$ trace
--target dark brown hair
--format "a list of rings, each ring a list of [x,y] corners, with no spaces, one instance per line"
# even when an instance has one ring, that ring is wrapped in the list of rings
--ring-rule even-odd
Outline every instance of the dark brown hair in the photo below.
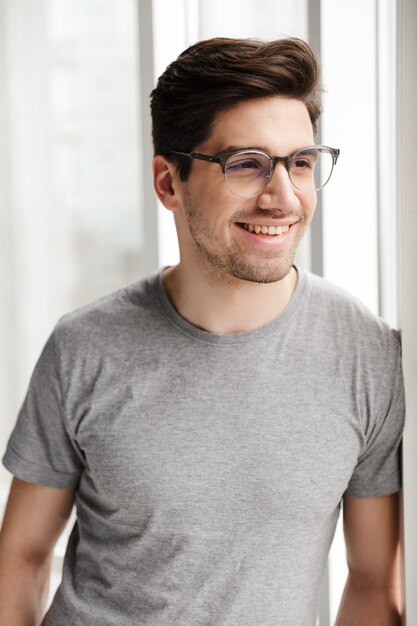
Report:
[[[190,152],[210,135],[213,123],[218,115],[241,101],[271,96],[283,96],[297,99],[305,103],[315,132],[317,120],[321,112],[320,97],[320,70],[316,55],[307,43],[297,38],[288,38],[267,42],[251,39],[214,38],[196,43],[184,51],[161,75],[151,95],[151,104],[154,150],[154,154],[167,154],[172,150]],[[171,155],[179,170],[182,181],[187,179],[191,165],[191,159]]]

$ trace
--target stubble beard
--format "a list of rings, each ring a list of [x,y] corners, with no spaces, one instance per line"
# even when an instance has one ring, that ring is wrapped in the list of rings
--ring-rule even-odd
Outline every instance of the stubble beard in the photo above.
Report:
[[[226,248],[222,251],[218,251],[218,237],[207,221],[203,220],[191,198],[188,192],[184,196],[184,208],[189,230],[195,247],[197,260],[202,271],[213,281],[229,284],[234,283],[236,279],[250,282],[266,284],[281,281],[288,275],[292,268],[296,250],[301,236],[297,238],[289,252],[278,259],[275,252],[262,259],[252,260],[246,257],[242,251],[236,249]],[[233,221],[229,226],[233,228]]]

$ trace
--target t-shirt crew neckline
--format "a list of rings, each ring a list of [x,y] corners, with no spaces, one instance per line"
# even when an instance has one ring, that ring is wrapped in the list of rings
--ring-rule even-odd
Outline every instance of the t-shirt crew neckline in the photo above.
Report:
[[[164,314],[175,328],[195,340],[214,345],[226,345],[244,343],[262,338],[281,329],[293,315],[301,302],[307,283],[307,277],[304,270],[295,265],[294,266],[297,272],[297,283],[290,301],[283,311],[271,321],[253,330],[228,334],[217,334],[201,329],[189,322],[180,315],[175,308],[168,297],[162,281],[162,274],[165,268],[162,269],[151,282],[152,289],[158,303]]]

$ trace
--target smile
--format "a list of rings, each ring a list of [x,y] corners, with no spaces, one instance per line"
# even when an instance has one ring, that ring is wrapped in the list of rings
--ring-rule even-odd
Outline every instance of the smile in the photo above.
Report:
[[[289,225],[281,226],[276,226],[268,225],[270,226],[262,225],[248,224],[244,223],[240,223],[239,226],[248,231],[252,233],[259,234],[274,236],[280,235],[289,231]]]

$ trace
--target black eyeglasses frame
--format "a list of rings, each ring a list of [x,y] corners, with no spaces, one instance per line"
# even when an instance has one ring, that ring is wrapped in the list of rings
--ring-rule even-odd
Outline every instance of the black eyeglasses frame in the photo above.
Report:
[[[237,156],[248,153],[257,154],[268,157],[270,165],[269,173],[265,181],[265,187],[272,176],[276,166],[279,162],[283,162],[293,186],[297,188],[291,179],[290,170],[290,163],[295,156],[308,150],[317,149],[324,150],[331,154],[333,163],[329,177],[321,187],[310,191],[318,191],[324,187],[330,179],[334,168],[340,154],[340,149],[330,147],[323,145],[313,145],[302,148],[287,156],[273,156],[262,150],[255,148],[248,148],[229,152],[220,156],[210,155],[194,152],[189,153],[173,150],[166,153],[166,156],[173,154],[187,157],[193,159],[206,161],[219,164],[227,182],[226,166],[229,159],[233,156]],[[240,196],[243,197],[252,197],[250,196]]]

